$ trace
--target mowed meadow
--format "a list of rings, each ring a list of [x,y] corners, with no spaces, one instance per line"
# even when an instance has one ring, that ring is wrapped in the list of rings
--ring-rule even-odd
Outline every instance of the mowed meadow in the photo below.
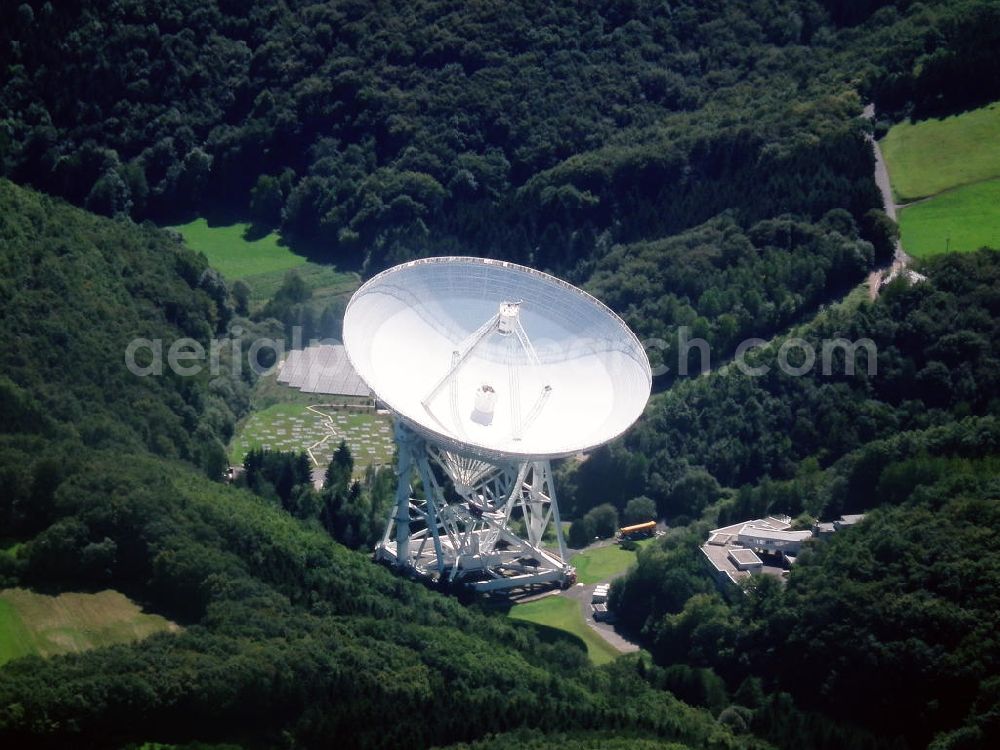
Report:
[[[955,251],[966,252],[985,247],[1000,248],[1000,178],[947,191],[930,200],[912,205],[904,209],[900,216],[901,239],[905,249],[912,255],[919,257],[941,252]]]
[[[56,597],[17,588],[0,590],[0,664],[19,657],[29,655],[52,656],[57,654],[72,653],[107,645],[136,641],[158,632],[176,632],[180,627],[162,616],[145,613],[139,606],[117,591],[107,590],[96,593],[61,593]]]
[[[536,600],[517,605],[510,610],[509,616],[514,619],[533,623],[537,626],[558,630],[576,637],[585,645],[589,660],[598,665],[609,662],[619,655],[618,651],[587,625],[580,610],[580,603],[572,599],[557,595],[551,595]]]
[[[622,574],[636,562],[636,551],[622,548],[619,544],[607,544],[603,546],[597,546],[578,553],[572,557],[571,562],[577,570],[578,580],[582,583],[587,584],[600,583]],[[652,542],[652,539],[640,541],[637,546],[642,547]]]
[[[882,142],[895,198],[900,205],[899,220],[902,244],[907,252],[917,257],[951,251],[973,251],[979,247],[1000,247],[1000,101],[984,107],[945,118],[914,122],[904,121],[891,128]]]
[[[358,274],[342,272],[330,265],[314,263],[296,252],[275,231],[255,237],[250,223],[238,222],[227,225],[210,224],[205,218],[197,218],[187,223],[168,227],[180,235],[188,247],[205,255],[209,265],[219,271],[228,282],[243,281],[250,289],[250,300],[253,305],[262,305],[277,293],[289,272],[294,270],[312,293],[314,302],[325,301],[331,298],[349,296],[359,284]]]
[[[206,256],[210,265],[218,270],[228,279],[237,279],[275,271],[286,271],[307,263],[304,257],[295,254],[287,245],[283,245],[277,233],[272,232],[252,239],[250,225],[246,223],[234,223],[226,226],[210,225],[205,218],[197,218],[185,224],[169,227],[181,234],[188,246]]]

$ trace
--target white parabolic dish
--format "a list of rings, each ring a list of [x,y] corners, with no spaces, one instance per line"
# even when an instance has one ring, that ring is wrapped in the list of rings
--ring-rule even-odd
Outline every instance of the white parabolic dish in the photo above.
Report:
[[[388,269],[366,282],[351,298],[344,317],[344,343],[349,360],[374,393],[412,429],[448,449],[500,459],[551,458],[570,455],[602,445],[624,432],[641,414],[651,390],[651,366],[640,342],[616,314],[589,294],[550,275],[512,263],[479,258],[449,257],[414,261]],[[513,331],[510,305],[514,305]],[[493,410],[484,414],[485,403]]]

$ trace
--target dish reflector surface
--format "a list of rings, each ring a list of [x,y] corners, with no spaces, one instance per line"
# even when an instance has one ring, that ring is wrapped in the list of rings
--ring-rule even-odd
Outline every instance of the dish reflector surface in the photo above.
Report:
[[[552,276],[517,264],[478,258],[448,257],[414,261],[386,270],[366,282],[351,299],[344,318],[344,344],[352,364],[374,393],[410,427],[452,450],[502,458],[537,458],[567,456],[601,445],[620,435],[640,416],[651,389],[650,365],[641,344],[620,318],[591,295]]]

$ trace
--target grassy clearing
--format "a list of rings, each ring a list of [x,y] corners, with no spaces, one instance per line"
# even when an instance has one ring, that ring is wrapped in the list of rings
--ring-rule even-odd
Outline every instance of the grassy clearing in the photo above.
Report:
[[[211,266],[220,271],[226,279],[235,280],[274,272],[281,273],[306,263],[306,259],[295,254],[286,246],[281,245],[279,235],[272,233],[252,241],[245,238],[249,224],[238,223],[227,226],[210,226],[203,217],[186,224],[169,227],[180,233],[189,247],[205,254]]]
[[[169,227],[180,233],[189,247],[205,254],[211,266],[220,271],[227,280],[242,280],[251,288],[251,306],[258,307],[274,296],[289,271],[294,270],[301,277],[313,294],[314,307],[322,308],[334,297],[348,298],[361,282],[358,274],[341,272],[333,267],[310,262],[283,244],[278,234],[272,233],[252,241],[245,238],[249,224],[239,223],[226,226],[210,226],[205,219],[200,218],[186,224]]]
[[[915,123],[903,122],[892,127],[881,144],[890,174],[893,190],[899,202],[906,202],[933,195],[952,188],[1000,176],[1000,101],[976,110],[937,120],[927,120]]]
[[[904,208],[899,217],[902,242],[907,252],[917,258],[948,251],[972,251],[984,246],[1000,248],[1000,179],[994,179],[951,190],[936,197]]]
[[[178,625],[158,615],[143,613],[140,607],[118,592],[109,589],[96,594],[64,593],[54,597],[21,589],[0,590],[0,664],[14,658],[30,654],[45,656],[82,651],[91,648],[139,640],[157,632],[178,630]]]
[[[595,664],[600,665],[609,662],[620,654],[585,623],[577,601],[562,596],[548,596],[541,599],[514,606],[508,614],[512,618],[564,631],[576,636],[581,639],[586,647],[589,658]]]
[[[295,272],[299,275],[312,292],[314,301],[324,302],[333,297],[341,296],[346,300],[360,284],[360,277],[355,273],[338,272],[333,266],[326,266],[310,262],[306,262],[294,267]],[[261,304],[273,297],[281,285],[288,271],[293,269],[284,268],[277,270],[246,276],[242,279],[251,287],[251,303]]]
[[[32,636],[25,626],[13,605],[0,596],[0,665],[12,659],[35,653]]]
[[[391,463],[394,453],[392,424],[389,417],[369,412],[360,412],[334,407],[324,407],[320,410],[330,417],[329,421],[300,403],[277,403],[254,413],[240,426],[230,446],[230,460],[235,464],[241,464],[247,452],[252,448],[265,448],[283,451],[302,451],[330,436],[323,445],[313,449],[313,454],[322,466],[328,464],[341,439],[345,440],[354,457],[356,474],[362,475],[366,466]],[[320,396],[328,402],[338,397]]]
[[[622,549],[617,544],[613,544],[582,551],[571,557],[570,563],[576,568],[578,581],[585,584],[599,583],[610,579],[626,572],[630,566],[636,562],[636,552]],[[637,542],[640,547],[652,542],[652,538]]]

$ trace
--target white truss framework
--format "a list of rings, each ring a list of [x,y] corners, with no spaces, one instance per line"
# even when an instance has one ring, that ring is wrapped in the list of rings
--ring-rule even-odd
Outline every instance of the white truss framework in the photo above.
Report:
[[[396,438],[399,449],[397,497],[382,540],[376,549],[376,558],[439,580],[464,581],[480,592],[545,583],[572,584],[576,571],[566,563],[566,552],[549,460],[503,463],[454,452],[431,444],[397,420]],[[542,539],[549,524],[554,524],[558,553],[543,547]],[[432,467],[437,466],[450,481],[454,493],[450,502]],[[419,498],[411,489],[414,476],[419,477],[423,490]],[[514,533],[513,523],[523,520],[524,534]]]
[[[540,367],[540,362],[535,349],[521,323],[519,315],[520,302],[510,302],[504,301],[497,312],[475,331],[464,339],[451,353],[451,361],[449,369],[435,384],[421,402],[425,411],[439,425],[443,425],[442,419],[435,415],[431,404],[445,388],[449,386],[449,404],[451,420],[463,438],[462,421],[459,415],[457,382],[456,377],[478,348],[494,334],[508,338],[505,349],[509,391],[511,434],[513,440],[520,441],[525,431],[540,414],[552,392],[552,386],[547,383],[543,385],[526,418],[522,414],[522,404],[520,392],[519,371],[525,359],[533,367]]]

